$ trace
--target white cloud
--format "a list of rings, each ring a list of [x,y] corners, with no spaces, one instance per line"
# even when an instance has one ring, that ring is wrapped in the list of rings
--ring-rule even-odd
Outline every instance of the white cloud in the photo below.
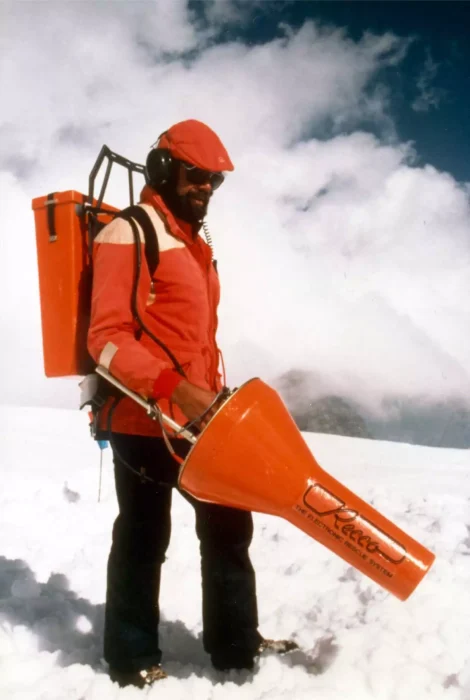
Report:
[[[469,236],[470,212],[466,193],[451,178],[428,167],[420,170],[407,164],[408,149],[380,145],[372,136],[358,133],[324,142],[300,143],[294,151],[257,157],[240,199],[248,205],[232,228],[239,245],[236,263],[242,267],[246,250],[251,250],[252,264],[244,262],[243,287],[249,286],[250,295],[240,294],[231,252],[230,284],[225,294],[233,294],[229,305],[244,317],[244,334],[276,360],[269,363],[275,368],[301,367],[328,378],[338,390],[364,394],[363,399],[377,403],[384,391],[421,393],[436,396],[469,391],[468,331],[470,316],[468,305],[470,254]],[[251,246],[254,219],[262,222],[256,229],[257,245]],[[266,172],[260,194],[256,184]]]
[[[241,25],[242,26],[249,22],[255,9],[262,9],[267,7],[265,0],[204,0],[200,5],[206,20],[213,27]]]
[[[438,108],[442,100],[446,94],[445,90],[434,85],[433,84],[436,78],[439,68],[439,64],[434,61],[428,50],[424,65],[417,81],[418,94],[412,104],[412,109],[417,112],[427,112],[432,108]]]
[[[2,147],[0,151],[2,218],[7,237],[2,241],[2,338],[9,338],[2,351],[2,401],[57,403],[56,391],[73,406],[78,394],[73,383],[41,379],[39,310],[31,198],[55,190],[86,190],[89,171],[103,142],[131,159],[143,162],[150,144],[172,122],[189,117],[203,119],[221,135],[237,167],[213,200],[209,220],[219,260],[223,287],[219,338],[225,351],[231,386],[257,373],[270,381],[292,367],[307,369],[322,377],[324,382],[345,391],[360,391],[375,405],[384,392],[443,395],[469,392],[470,216],[468,190],[431,166],[415,167],[413,147],[393,139],[393,123],[387,111],[387,86],[375,83],[382,67],[399,64],[409,43],[389,34],[354,42],[341,31],[308,24],[262,46],[213,42],[221,22],[233,21],[227,5],[216,26],[201,26],[184,2],[162,3],[45,3],[10,6],[6,15],[10,31],[2,36],[1,93],[10,99],[3,100]],[[110,189],[109,203],[126,205],[121,181]],[[373,122],[386,141],[360,130],[365,122]],[[47,4],[49,20],[35,30]]]

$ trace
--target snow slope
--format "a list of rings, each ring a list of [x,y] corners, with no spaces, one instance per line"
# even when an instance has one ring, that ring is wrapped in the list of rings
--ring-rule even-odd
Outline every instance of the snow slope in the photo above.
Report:
[[[201,603],[198,554],[191,507],[176,493],[174,499],[172,541],[163,573],[161,637],[165,667],[172,676],[148,690],[120,689],[108,679],[101,657],[101,644],[106,561],[116,509],[110,450],[105,450],[101,500],[98,504],[99,449],[87,435],[87,417],[79,412],[32,408],[0,407],[2,489],[0,495],[0,698],[11,700],[98,700],[150,698],[225,700],[229,698],[253,699],[384,700],[470,700],[470,451],[430,448],[313,434],[304,435],[320,464],[410,534],[434,551],[438,557],[430,573],[407,602],[398,601],[292,525],[277,518],[255,515],[256,532],[251,554],[257,573],[261,630],[265,636],[295,636],[304,650],[285,657],[263,656],[256,671],[224,675],[213,671],[201,643]]]

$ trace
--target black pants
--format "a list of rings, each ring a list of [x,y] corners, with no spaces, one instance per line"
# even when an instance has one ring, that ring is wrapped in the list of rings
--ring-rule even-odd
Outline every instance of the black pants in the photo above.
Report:
[[[142,467],[149,478],[175,486],[178,465],[169,453],[162,439],[130,435],[113,434],[116,490],[119,506],[119,514],[114,524],[112,545],[108,563],[104,642],[104,657],[111,666],[122,671],[140,670],[161,661],[161,652],[158,639],[160,574],[171,533],[171,503],[172,489],[160,484],[143,481],[122,464],[120,457],[140,472]],[[203,608],[203,645],[212,658],[229,664],[232,657],[253,657],[261,640],[258,627],[255,575],[248,552],[253,533],[252,513],[202,502],[182,493],[195,509],[197,535],[200,542]],[[181,457],[187,453],[190,445],[180,440],[173,443]]]

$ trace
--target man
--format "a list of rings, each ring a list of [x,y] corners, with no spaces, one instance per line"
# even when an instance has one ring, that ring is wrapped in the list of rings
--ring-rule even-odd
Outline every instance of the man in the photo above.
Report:
[[[232,162],[218,136],[207,125],[191,119],[176,124],[163,134],[147,159],[147,186],[143,189],[140,205],[148,213],[158,238],[159,262],[152,280],[146,263],[144,237],[140,239],[141,267],[135,292],[138,321],[131,302],[136,266],[135,238],[129,221],[117,218],[102,230],[94,242],[94,275],[88,347],[93,358],[130,389],[157,401],[163,412],[171,415],[181,424],[200,418],[210,407],[222,386],[216,337],[219,284],[210,248],[198,234],[214,191],[223,181],[225,172],[233,170]],[[160,667],[161,653],[158,640],[160,571],[170,539],[171,488],[176,482],[178,464],[167,449],[159,425],[128,397],[119,401],[111,417],[111,442],[114,454],[116,490],[119,507],[108,564],[104,651],[111,677],[123,685],[131,683],[142,686],[166,675]],[[195,509],[197,534],[200,544],[203,600],[203,644],[217,670],[252,668],[263,640],[258,630],[255,576],[248,552],[253,532],[252,513],[201,502],[183,494]],[[171,443],[180,458],[187,454],[189,444],[178,438]],[[109,405],[101,417],[102,427],[108,423]]]

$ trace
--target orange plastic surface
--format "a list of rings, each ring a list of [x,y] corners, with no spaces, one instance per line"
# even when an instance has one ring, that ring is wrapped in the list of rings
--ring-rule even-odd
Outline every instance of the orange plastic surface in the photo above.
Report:
[[[327,547],[401,600],[405,600],[422,580],[434,561],[435,555],[412,538],[321,468],[316,461],[279,395],[258,378],[246,383],[231,396],[208,424],[191,450],[180,471],[179,486],[199,499],[248,510],[276,515],[287,520]]]
[[[56,377],[88,374],[92,366],[86,347],[86,338],[89,320],[91,285],[91,276],[88,264],[86,219],[78,213],[85,200],[84,195],[72,190],[54,194],[52,204],[48,203],[46,195],[32,200],[35,222],[40,298],[44,367],[46,377]],[[48,217],[48,208],[53,205],[56,239],[52,238]],[[111,217],[103,215],[99,219],[106,223]],[[108,209],[114,209],[106,205],[102,205]]]

